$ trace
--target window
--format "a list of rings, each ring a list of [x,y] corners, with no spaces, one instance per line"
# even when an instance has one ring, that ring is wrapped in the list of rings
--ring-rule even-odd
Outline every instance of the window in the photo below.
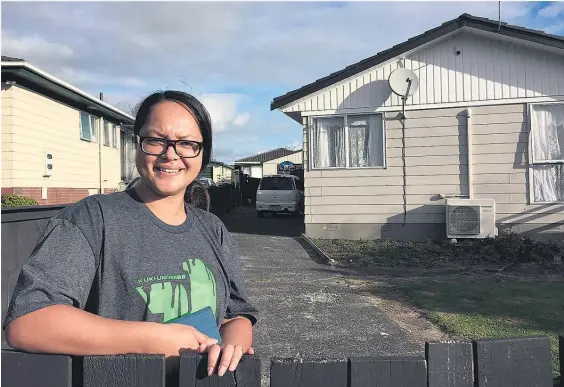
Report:
[[[111,124],[106,121],[104,121],[104,145],[106,146],[110,146],[110,126]]]
[[[534,202],[564,202],[564,104],[536,104],[531,106],[532,161],[533,191],[533,198]]]
[[[112,132],[112,144],[114,148],[118,148],[117,135],[117,129],[118,129],[116,125],[111,124]]]
[[[385,162],[383,118],[381,114],[365,114],[363,115],[353,115],[313,118],[310,134],[312,161],[313,169],[324,168],[351,168],[384,167]]]
[[[80,129],[81,139],[93,142],[96,142],[96,137],[99,119],[97,117],[89,115],[88,113],[82,112],[80,114]]]
[[[266,177],[261,180],[260,186],[260,190],[293,190],[292,178],[282,177]]]

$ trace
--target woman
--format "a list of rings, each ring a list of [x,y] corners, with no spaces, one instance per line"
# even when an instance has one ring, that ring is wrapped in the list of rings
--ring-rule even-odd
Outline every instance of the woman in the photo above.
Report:
[[[25,351],[86,355],[145,353],[178,355],[181,348],[208,353],[208,374],[216,370],[221,377],[227,369],[234,370],[243,354],[252,354],[252,327],[256,322],[256,309],[248,302],[241,267],[230,235],[219,219],[210,213],[189,205],[184,200],[186,189],[210,160],[212,137],[210,117],[204,106],[191,95],[176,91],[153,93],[140,104],[136,117],[134,131],[138,138],[135,160],[140,179],[134,188],[108,195],[93,195],[67,207],[50,220],[29,259],[24,265],[15,288],[4,324],[7,342],[14,348]],[[187,313],[197,311],[207,307],[212,309],[222,337],[222,345],[188,325],[164,323]]]

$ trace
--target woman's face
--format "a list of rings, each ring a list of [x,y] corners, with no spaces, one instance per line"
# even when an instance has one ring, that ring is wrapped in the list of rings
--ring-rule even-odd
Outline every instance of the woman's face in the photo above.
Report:
[[[164,154],[159,156],[146,154],[142,151],[140,142],[138,142],[136,154],[136,166],[144,185],[157,195],[162,197],[180,194],[184,195],[185,188],[196,178],[201,169],[203,148],[197,157],[190,158],[181,158],[175,151],[173,146],[169,146]],[[197,122],[189,110],[181,104],[171,101],[163,101],[154,106],[144,126],[138,134],[142,137],[154,137],[171,140],[185,140],[202,142],[203,138]],[[177,149],[181,152],[181,145],[177,143]]]

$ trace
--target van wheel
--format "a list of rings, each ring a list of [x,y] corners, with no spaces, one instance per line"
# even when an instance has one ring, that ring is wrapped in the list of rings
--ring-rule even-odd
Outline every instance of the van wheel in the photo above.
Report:
[[[264,217],[264,212],[260,211],[257,211],[257,217],[262,218]]]

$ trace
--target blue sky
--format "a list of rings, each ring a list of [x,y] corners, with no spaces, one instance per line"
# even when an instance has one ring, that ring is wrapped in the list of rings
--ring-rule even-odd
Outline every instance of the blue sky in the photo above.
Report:
[[[26,59],[32,64],[96,96],[103,91],[106,101],[126,111],[155,89],[174,88],[187,91],[201,98],[210,111],[214,124],[214,157],[227,163],[271,148],[301,146],[301,127],[281,112],[269,110],[272,99],[345,67],[465,13],[498,20],[498,1],[468,2],[428,2],[177,2],[173,3],[153,2],[2,2],[2,54]],[[564,36],[564,2],[502,2],[502,21]]]

